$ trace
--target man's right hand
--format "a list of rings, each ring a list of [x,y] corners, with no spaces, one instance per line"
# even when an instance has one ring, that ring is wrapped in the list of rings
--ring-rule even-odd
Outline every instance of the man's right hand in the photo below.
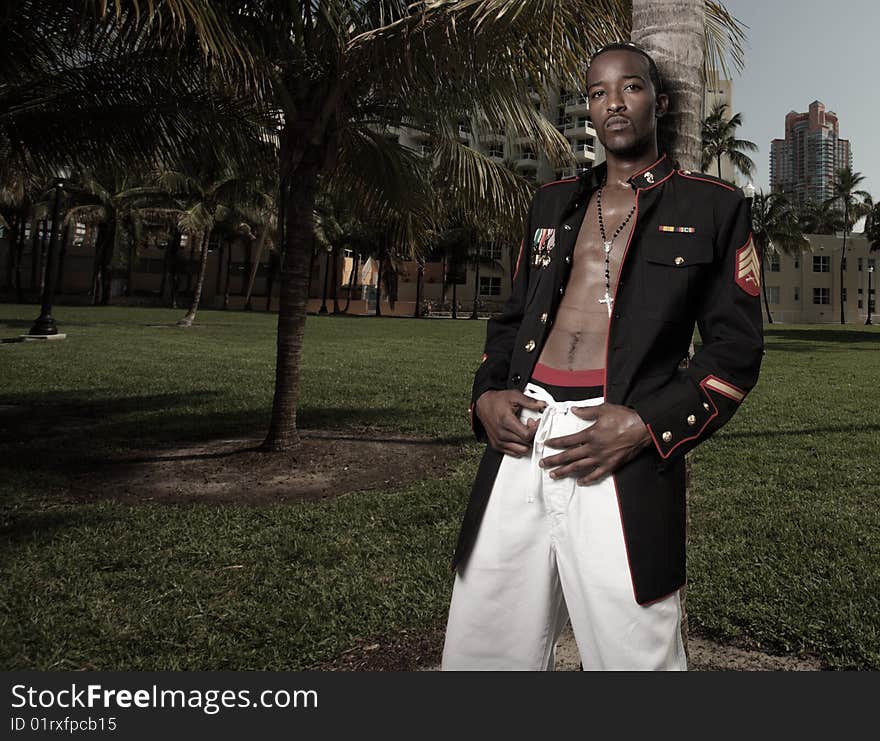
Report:
[[[538,423],[530,418],[525,425],[519,420],[519,411],[524,408],[542,412],[547,403],[527,396],[518,390],[488,390],[480,395],[475,406],[475,410],[486,431],[491,447],[503,453],[516,457],[520,457],[529,453]]]

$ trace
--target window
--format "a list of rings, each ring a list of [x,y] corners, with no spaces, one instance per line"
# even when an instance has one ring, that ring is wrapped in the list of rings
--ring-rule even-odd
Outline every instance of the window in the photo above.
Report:
[[[858,257],[860,258],[857,258],[857,271],[862,272],[863,270],[864,259],[862,257]]]
[[[813,287],[813,304],[822,305],[826,305],[830,304],[830,289],[822,287]]]
[[[779,286],[767,286],[768,296],[768,303],[773,304],[780,304],[780,290]]]
[[[780,272],[780,257],[778,253],[774,253],[770,255],[769,260],[770,272]]]
[[[874,268],[876,267],[875,262],[876,262],[875,258],[869,258],[868,261],[868,268]]]
[[[860,309],[864,308],[864,303],[862,299],[859,299],[858,302],[858,308]]]
[[[493,242],[480,244],[480,253],[482,256],[492,260],[501,260],[501,256],[502,250],[500,244]]]
[[[488,156],[491,157],[504,158],[504,152],[502,148],[494,147],[489,149]]]
[[[501,292],[501,277],[492,277],[480,276],[479,294],[482,296],[499,296]]]
[[[799,301],[799,287],[795,286],[797,287],[794,287],[794,301]]]
[[[813,272],[830,272],[830,256],[824,255],[813,255]]]
[[[797,255],[794,259],[794,267],[795,269],[799,269],[799,258]]]

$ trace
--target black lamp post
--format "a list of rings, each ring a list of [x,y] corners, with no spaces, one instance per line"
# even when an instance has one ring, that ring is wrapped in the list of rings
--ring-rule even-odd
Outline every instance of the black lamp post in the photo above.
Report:
[[[871,317],[873,305],[872,292],[872,275],[874,271],[874,266],[868,266],[868,283],[867,308],[868,310],[865,325],[872,325]]]
[[[41,313],[30,330],[28,335],[35,336],[50,336],[58,334],[57,324],[52,314],[57,274],[57,247],[56,243],[59,230],[61,193],[64,183],[64,179],[58,178],[54,183],[55,195],[48,251],[46,271],[41,307]]]

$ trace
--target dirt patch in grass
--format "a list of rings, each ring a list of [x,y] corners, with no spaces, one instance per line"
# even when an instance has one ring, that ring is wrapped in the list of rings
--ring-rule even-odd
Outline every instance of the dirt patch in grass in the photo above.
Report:
[[[460,446],[422,438],[365,429],[345,432],[314,430],[301,431],[302,447],[289,453],[265,453],[258,449],[261,439],[222,440],[165,451],[131,451],[123,458],[88,464],[81,470],[70,472],[67,494],[78,501],[109,499],[126,502],[174,503],[187,502],[264,505],[290,501],[315,501],[351,492],[394,487],[419,480],[443,477],[450,461],[462,451]]]
[[[441,657],[444,637],[444,627],[440,627],[420,633],[402,632],[393,638],[380,641],[363,641],[334,659],[312,668],[325,671],[399,671],[438,670]],[[689,638],[689,670],[694,671],[818,671],[822,669],[821,663],[813,657],[795,656],[777,656],[748,648],[720,644],[692,634]],[[573,634],[568,624],[557,646],[556,671],[576,671],[580,669],[579,657]]]

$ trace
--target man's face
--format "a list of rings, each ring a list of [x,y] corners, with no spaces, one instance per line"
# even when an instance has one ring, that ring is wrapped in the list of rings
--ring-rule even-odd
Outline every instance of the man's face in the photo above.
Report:
[[[650,79],[648,60],[638,53],[622,50],[614,50],[600,54],[589,67],[587,79],[590,114],[599,139],[607,151],[622,156],[637,155],[655,146],[657,118],[665,114],[669,102],[665,94],[656,94]]]

